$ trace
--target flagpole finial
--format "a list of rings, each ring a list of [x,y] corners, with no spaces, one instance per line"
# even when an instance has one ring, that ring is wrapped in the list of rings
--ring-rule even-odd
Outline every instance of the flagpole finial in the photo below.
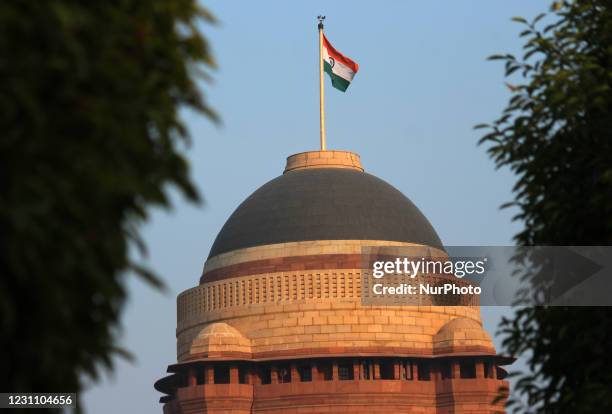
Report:
[[[323,29],[324,26],[323,23],[326,17],[322,15],[318,15],[320,16],[317,16],[318,22],[319,20],[318,27],[319,29]]]

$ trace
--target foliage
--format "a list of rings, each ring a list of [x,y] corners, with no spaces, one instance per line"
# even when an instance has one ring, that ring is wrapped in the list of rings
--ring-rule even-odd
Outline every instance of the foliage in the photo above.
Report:
[[[512,96],[501,117],[492,124],[475,126],[489,130],[480,142],[489,145],[488,152],[498,167],[508,166],[517,174],[515,201],[506,205],[519,207],[515,219],[524,222],[524,230],[515,236],[519,245],[606,245],[612,242],[612,2],[603,0],[555,2],[548,15],[540,15],[530,22],[522,18],[513,18],[524,26],[521,37],[525,37],[524,56],[517,58],[508,54],[489,57],[505,62],[506,75],[521,82],[510,86]],[[503,320],[501,327],[505,350],[513,354],[527,353],[531,372],[520,374],[514,390],[527,401],[528,408],[520,408],[518,398],[511,401],[519,410],[547,413],[593,413],[612,412],[612,353],[612,312],[604,308],[557,308],[539,307],[518,309],[513,318]],[[551,23],[539,29],[544,21]]]
[[[195,203],[200,199],[189,177],[189,167],[183,154],[188,142],[188,134],[177,112],[184,107],[216,119],[196,84],[214,64],[208,45],[197,25],[214,19],[193,0],[97,1],[50,0],[42,2],[0,1],[0,128],[0,176],[3,184],[0,194],[0,351],[2,391],[74,392],[80,389],[83,375],[96,378],[104,367],[112,368],[112,356],[120,352],[115,345],[120,312],[126,298],[125,275],[132,270],[158,287],[161,280],[127,254],[131,247],[144,248],[137,227],[146,219],[149,205],[169,207],[168,190],[174,186]]]

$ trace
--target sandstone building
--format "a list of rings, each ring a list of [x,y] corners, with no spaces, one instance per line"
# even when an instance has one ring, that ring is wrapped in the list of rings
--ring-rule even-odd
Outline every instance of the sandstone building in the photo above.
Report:
[[[261,187],[242,203],[223,226],[212,247],[198,285],[178,295],[177,363],[168,366],[168,374],[154,385],[163,394],[164,414],[213,413],[245,414],[250,413],[490,413],[503,411],[503,403],[493,403],[500,387],[507,387],[503,365],[512,361],[496,354],[489,335],[483,330],[478,306],[362,306],[360,298],[361,246],[417,246],[433,251],[442,249],[440,239],[424,215],[399,190],[363,171],[358,154],[341,151],[314,151],[289,156],[284,173]]]

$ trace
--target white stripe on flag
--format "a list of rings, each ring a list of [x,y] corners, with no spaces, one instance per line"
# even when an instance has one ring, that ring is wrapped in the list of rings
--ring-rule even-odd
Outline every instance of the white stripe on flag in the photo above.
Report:
[[[327,49],[324,49],[323,57],[326,62],[332,66],[332,72],[350,82],[351,82],[355,75],[355,73],[349,68],[340,62],[335,60],[333,66],[331,63],[331,59],[327,53]]]

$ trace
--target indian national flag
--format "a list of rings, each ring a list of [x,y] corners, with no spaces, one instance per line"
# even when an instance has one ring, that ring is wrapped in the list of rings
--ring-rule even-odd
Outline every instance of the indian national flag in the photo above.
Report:
[[[323,34],[323,45],[322,52],[324,63],[324,71],[329,74],[332,80],[332,84],[335,88],[345,92],[357,72],[359,67],[357,63],[340,53],[332,46]]]

